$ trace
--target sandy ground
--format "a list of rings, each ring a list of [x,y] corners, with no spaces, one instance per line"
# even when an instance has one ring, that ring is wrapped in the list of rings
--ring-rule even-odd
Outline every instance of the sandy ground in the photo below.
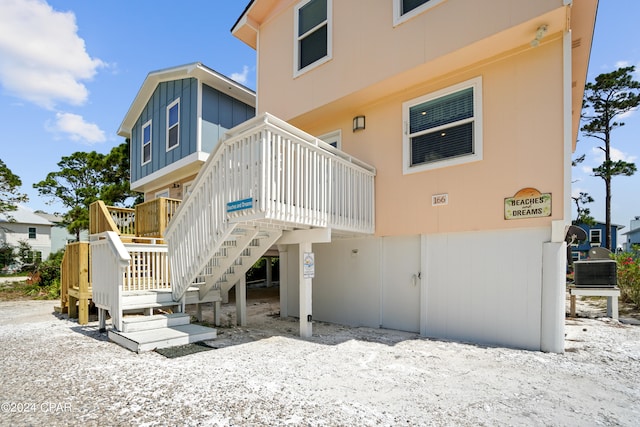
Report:
[[[602,318],[603,306],[580,302],[577,314],[594,318],[567,319],[565,355],[497,348],[428,339],[410,333],[315,323],[313,339],[299,340],[297,320],[279,318],[277,300],[266,290],[249,292],[249,326],[235,328],[233,304],[226,306],[218,338],[202,351],[170,359],[156,352],[135,354],[108,341],[105,334],[98,333],[96,321],[84,327],[53,312],[54,301],[17,301],[0,303],[0,426],[47,425],[140,426],[261,426],[265,425],[320,426],[451,426],[506,425],[561,426],[640,425],[640,327]]]

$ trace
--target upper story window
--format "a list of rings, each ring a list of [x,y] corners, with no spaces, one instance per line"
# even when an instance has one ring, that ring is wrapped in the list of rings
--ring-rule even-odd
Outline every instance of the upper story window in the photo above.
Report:
[[[166,146],[167,151],[171,150],[179,145],[179,118],[180,120],[179,108],[180,106],[179,99],[177,99],[167,107],[167,148]]]
[[[317,138],[319,139],[338,149],[341,149],[341,130],[337,130],[320,136]]]
[[[142,160],[141,164],[143,165],[150,162],[151,160],[152,136],[152,124],[151,120],[142,125]]]
[[[28,235],[29,239],[36,239],[36,228],[34,227],[29,227],[28,230]]]
[[[403,140],[404,174],[482,160],[482,152],[481,77],[471,80],[440,91],[403,103],[403,113],[404,131]]]
[[[394,6],[394,25],[398,25],[423,12],[428,9],[433,7],[447,0],[393,0]]]
[[[331,59],[331,12],[332,0],[303,0],[295,7],[295,55],[294,77]]]
[[[589,232],[589,238],[591,246],[600,246],[601,244],[601,230],[599,229],[591,229]]]

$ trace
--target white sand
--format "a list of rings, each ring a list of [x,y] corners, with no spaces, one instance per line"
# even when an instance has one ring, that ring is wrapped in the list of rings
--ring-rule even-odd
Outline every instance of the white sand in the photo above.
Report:
[[[171,359],[154,352],[136,354],[115,345],[97,331],[96,321],[85,327],[52,313],[55,301],[0,302],[0,426],[44,425],[149,426],[185,425],[214,426],[251,425],[335,426],[502,425],[586,426],[591,425],[640,425],[640,327],[602,319],[567,319],[566,354],[559,355],[424,339],[410,333],[316,323],[312,340],[297,339],[298,325],[295,320],[268,316],[277,310],[277,302],[264,298],[249,301],[249,325],[245,328],[220,327],[218,340],[209,343],[220,348]]]

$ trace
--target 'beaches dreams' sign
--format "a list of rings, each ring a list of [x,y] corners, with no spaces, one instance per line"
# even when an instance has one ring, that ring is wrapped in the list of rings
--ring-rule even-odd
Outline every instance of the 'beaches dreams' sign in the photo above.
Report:
[[[536,188],[525,188],[518,191],[513,197],[504,198],[504,216],[505,220],[532,218],[551,216],[551,206],[552,198],[551,193],[540,193]]]

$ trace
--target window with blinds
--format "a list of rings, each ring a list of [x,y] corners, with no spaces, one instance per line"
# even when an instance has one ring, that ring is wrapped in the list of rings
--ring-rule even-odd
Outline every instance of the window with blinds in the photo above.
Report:
[[[306,0],[299,3],[296,8],[295,17],[295,31],[296,37],[295,50],[296,66],[294,72],[296,75],[314,66],[324,62],[331,58],[331,22],[330,18],[331,6],[331,0]]]
[[[405,147],[405,172],[411,172],[479,160],[482,155],[480,108],[481,86],[481,80],[478,78],[444,90],[403,103],[403,114],[405,125],[404,143]]]
[[[443,2],[447,0],[393,0],[394,14],[394,26],[402,23]]]

